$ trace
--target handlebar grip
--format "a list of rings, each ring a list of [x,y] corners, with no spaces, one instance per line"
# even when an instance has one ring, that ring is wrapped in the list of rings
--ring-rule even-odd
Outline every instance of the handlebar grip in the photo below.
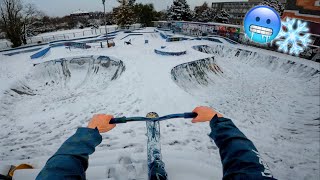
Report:
[[[190,112],[192,113],[188,112],[190,113],[184,113],[184,118],[194,118],[198,116],[198,114],[196,113]]]
[[[109,123],[110,124],[117,124],[126,123],[127,122],[127,118],[126,117],[122,117],[120,118],[112,118]]]

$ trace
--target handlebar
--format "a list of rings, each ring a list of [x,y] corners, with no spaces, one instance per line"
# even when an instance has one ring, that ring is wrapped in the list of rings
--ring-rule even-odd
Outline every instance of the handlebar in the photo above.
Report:
[[[110,124],[120,124],[130,122],[147,121],[162,121],[170,119],[179,118],[195,118],[199,114],[191,112],[186,112],[188,113],[177,114],[173,114],[160,117],[156,118],[137,117],[126,117],[112,118],[109,123]]]

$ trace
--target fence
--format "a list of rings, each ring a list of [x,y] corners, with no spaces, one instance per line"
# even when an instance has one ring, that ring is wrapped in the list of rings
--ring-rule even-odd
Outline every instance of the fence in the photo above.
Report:
[[[28,38],[27,39],[27,45],[46,43],[53,41],[63,40],[67,40],[84,37],[96,36],[107,33],[106,32],[105,27],[102,26],[97,29],[93,29],[75,30],[70,30],[69,32],[61,33],[57,32],[51,35],[40,35]],[[2,40],[4,41],[0,41],[0,50],[9,49],[11,48],[12,43],[6,40]],[[108,33],[113,32],[118,30],[118,26],[114,25],[115,26],[108,26],[107,29]],[[140,28],[140,24],[134,24],[129,27],[129,30],[133,30],[139,28]]]
[[[6,49],[11,47],[11,42],[10,42],[6,40],[2,40],[1,42],[0,40],[0,51],[2,49]]]
[[[45,36],[35,36],[27,39],[27,44],[37,44],[54,41],[63,40],[68,40],[77,38],[86,37],[104,34],[106,33],[105,28],[100,28],[98,29],[84,30],[76,32],[65,33],[49,35]],[[117,30],[117,29],[116,25],[115,27],[108,27],[107,29],[108,32],[112,32]]]

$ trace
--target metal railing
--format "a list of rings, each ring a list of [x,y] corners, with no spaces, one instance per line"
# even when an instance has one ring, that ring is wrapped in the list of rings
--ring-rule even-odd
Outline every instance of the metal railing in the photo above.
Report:
[[[37,43],[37,44],[54,41],[63,40],[67,40],[85,37],[95,36],[98,35],[105,34],[106,32],[104,28],[98,28],[100,29],[83,30],[83,31],[67,33],[50,35],[44,36],[38,36],[32,37],[27,39],[27,44],[33,44]],[[117,27],[109,27],[108,30],[108,32],[112,32],[117,30]]]
[[[85,37],[95,36],[103,34],[107,33],[106,32],[105,28],[101,26],[97,29],[92,29],[80,30],[76,32],[62,33],[58,32],[52,35],[40,35],[27,38],[27,45],[33,45],[37,44],[46,43],[54,41],[64,40],[68,40]],[[9,49],[11,48],[12,43],[6,40],[2,40],[4,41],[0,41],[0,50]],[[118,26],[114,25],[115,26],[111,26],[107,27],[107,29],[108,33],[113,32],[118,30]],[[140,24],[134,24],[129,27],[130,31],[140,27]]]

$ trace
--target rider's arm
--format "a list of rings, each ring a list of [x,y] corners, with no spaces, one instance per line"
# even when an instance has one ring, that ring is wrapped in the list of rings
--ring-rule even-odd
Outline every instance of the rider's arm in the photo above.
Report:
[[[47,162],[45,166],[37,177],[36,180],[61,179],[67,179],[65,178],[74,179],[85,179],[85,172],[88,167],[88,160],[89,156],[95,151],[95,147],[101,143],[102,138],[97,129],[83,128],[79,128],[76,133],[63,143],[63,144],[59,149]]]
[[[219,149],[222,163],[223,167],[223,179],[258,179],[273,179],[272,175],[267,165],[263,161],[254,145],[234,124],[230,119],[225,118],[220,114],[212,109],[205,107],[199,107],[193,111],[199,114],[192,122],[203,122],[210,121],[210,126],[212,130],[209,136],[214,140]]]
[[[267,165],[263,161],[257,150],[254,145],[234,124],[231,120],[223,117],[214,116],[214,118],[210,122],[210,126],[212,130],[209,136],[214,140],[219,149],[222,163],[223,165],[223,179],[273,179],[270,171]]]
[[[95,115],[91,120],[87,128],[79,128],[76,133],[63,143],[63,144],[58,150],[47,162],[45,166],[39,174],[36,179],[39,180],[64,179],[86,179],[85,171],[87,170],[88,166],[88,162],[89,156],[95,151],[95,147],[101,143],[102,139],[100,133],[108,132],[116,126],[109,124],[112,116],[108,115]]]

